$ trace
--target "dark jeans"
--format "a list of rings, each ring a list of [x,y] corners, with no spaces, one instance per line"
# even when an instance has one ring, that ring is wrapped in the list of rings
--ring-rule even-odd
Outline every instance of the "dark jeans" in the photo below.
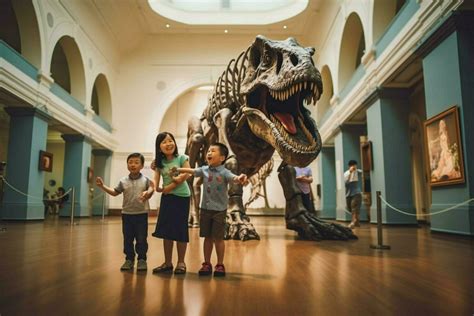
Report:
[[[146,213],[144,214],[138,214],[134,215],[126,214],[122,214],[122,227],[124,239],[124,253],[126,256],[126,260],[134,260],[135,256],[135,251],[138,255],[138,259],[147,259],[146,255],[148,248],[147,238],[148,228],[148,214]],[[135,246],[134,245],[134,240],[136,241]]]
[[[315,212],[313,203],[312,202],[311,197],[309,193],[308,194],[302,193],[302,198],[303,204],[307,210],[311,212]]]

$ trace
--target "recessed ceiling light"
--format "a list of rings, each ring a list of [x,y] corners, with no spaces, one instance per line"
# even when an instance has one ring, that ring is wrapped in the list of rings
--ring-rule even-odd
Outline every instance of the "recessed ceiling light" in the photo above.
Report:
[[[284,24],[283,29],[287,29],[287,25],[285,25]]]
[[[224,33],[228,33],[228,30],[226,29],[225,28]]]
[[[165,26],[166,28],[170,28],[170,24],[166,24]]]

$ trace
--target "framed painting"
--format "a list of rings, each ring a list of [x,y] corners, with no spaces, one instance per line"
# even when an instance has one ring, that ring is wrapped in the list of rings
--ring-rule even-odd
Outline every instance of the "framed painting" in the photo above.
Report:
[[[92,183],[93,179],[94,173],[92,168],[88,167],[87,170],[87,181],[88,183]]]
[[[40,150],[39,159],[39,167],[38,165],[39,170],[48,172],[52,172],[53,162],[53,154]]]
[[[427,157],[428,175],[429,185],[434,186],[451,185],[465,182],[465,178],[463,162],[462,144],[459,125],[459,111],[457,106],[454,106],[441,113],[425,121],[424,126]]]
[[[362,168],[364,172],[369,172],[374,169],[373,168],[373,160],[372,147],[372,143],[371,141],[367,141],[360,144],[361,151],[361,156]]]

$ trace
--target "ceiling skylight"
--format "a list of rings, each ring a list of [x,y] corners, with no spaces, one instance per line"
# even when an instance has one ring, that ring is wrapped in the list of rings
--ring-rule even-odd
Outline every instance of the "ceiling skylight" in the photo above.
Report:
[[[275,23],[292,17],[302,12],[307,6],[309,0],[148,0],[150,7],[159,14],[169,19],[186,24],[205,25],[261,25]]]

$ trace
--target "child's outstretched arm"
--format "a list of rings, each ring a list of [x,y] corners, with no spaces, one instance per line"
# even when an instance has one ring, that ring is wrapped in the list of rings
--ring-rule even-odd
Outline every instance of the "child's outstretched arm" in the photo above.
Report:
[[[97,177],[96,180],[96,185],[100,188],[105,192],[113,196],[116,196],[120,194],[120,193],[116,191],[112,188],[109,187],[105,185],[102,178],[101,177]]]
[[[176,170],[180,173],[194,174],[194,170],[196,169],[193,168],[176,168]]]
[[[234,182],[239,183],[242,185],[246,186],[248,184],[248,180],[246,175],[244,174],[240,174],[239,176],[235,176],[233,179]]]
[[[194,169],[190,168],[190,165],[188,160],[186,160],[183,164],[183,168],[172,168],[172,172],[178,173],[172,176],[173,180],[176,184],[180,184],[185,181],[190,177],[190,174],[194,174]]]

